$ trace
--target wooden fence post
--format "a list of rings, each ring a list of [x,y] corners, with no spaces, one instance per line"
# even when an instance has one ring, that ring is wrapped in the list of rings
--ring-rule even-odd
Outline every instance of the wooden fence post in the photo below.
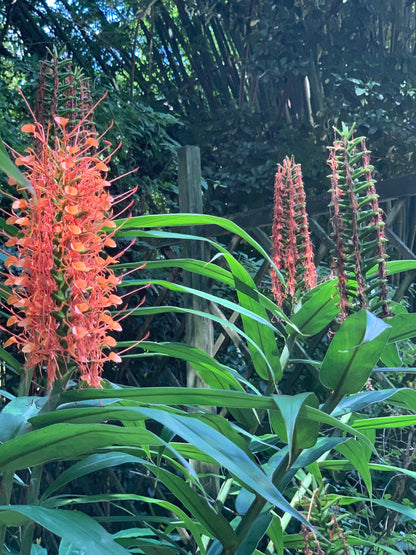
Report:
[[[179,208],[182,213],[203,213],[201,182],[200,148],[195,146],[183,146],[178,151]],[[186,335],[185,342],[202,350],[211,355],[213,354],[214,343],[213,334],[213,326],[211,320],[187,313],[185,317]],[[213,464],[200,461],[190,461],[199,476],[202,484],[209,495],[215,498],[219,491],[218,466]],[[209,254],[207,244],[202,241],[195,241],[185,240],[181,246],[181,250],[184,257],[202,260],[208,260]],[[207,290],[208,280],[202,276],[189,272],[184,272],[183,280],[185,285],[198,290]],[[208,387],[192,366],[187,362],[187,387]],[[206,309],[206,303],[200,298],[194,295],[185,295],[185,307],[201,311]],[[196,227],[187,228],[187,233],[197,234]]]
[[[179,196],[179,208],[182,213],[203,213],[201,182],[200,148],[195,146],[183,146],[178,151],[178,174]],[[186,343],[201,349],[209,354],[213,354],[213,327],[211,321],[191,314],[186,314]],[[184,257],[202,260],[208,260],[209,252],[205,242],[184,240],[181,249]],[[197,274],[189,272],[184,272],[184,285],[199,290],[207,290],[207,279]],[[187,371],[187,387],[207,387],[192,367],[188,364]],[[185,307],[203,311],[206,306],[202,299],[195,296],[187,295],[185,299]],[[192,234],[197,234],[196,228],[186,229]]]

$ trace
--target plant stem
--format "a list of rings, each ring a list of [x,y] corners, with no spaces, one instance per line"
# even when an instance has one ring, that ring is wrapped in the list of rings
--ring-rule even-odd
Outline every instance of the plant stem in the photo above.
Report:
[[[257,496],[237,527],[236,532],[238,543],[235,547],[237,550],[237,548],[249,532],[252,525],[262,510],[267,501],[263,497]],[[281,460],[273,474],[272,479],[273,484],[277,487],[286,473],[289,460],[289,454],[287,453]]]
[[[12,491],[14,475],[14,471],[9,471],[4,473],[1,479],[0,490],[0,505],[9,505]],[[4,551],[7,529],[7,525],[3,523],[0,527],[0,554],[3,555]]]
[[[41,480],[43,469],[43,465],[39,465],[34,467],[33,467],[30,481],[27,496],[27,505],[32,505],[37,504],[39,495]],[[33,539],[35,525],[32,521],[31,523],[27,524],[23,529],[22,539],[20,551],[21,555],[30,555]]]

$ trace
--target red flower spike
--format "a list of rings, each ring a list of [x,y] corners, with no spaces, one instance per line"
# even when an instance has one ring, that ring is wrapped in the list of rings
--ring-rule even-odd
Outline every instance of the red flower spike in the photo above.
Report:
[[[306,199],[304,191],[300,165],[296,165],[294,159],[286,157],[281,166],[279,164],[275,179],[274,204],[274,213],[272,235],[273,249],[272,260],[275,265],[286,277],[286,289],[272,267],[271,273],[272,281],[272,291],[277,303],[281,307],[287,293],[291,298],[293,304],[300,284],[303,283],[304,289],[310,289],[316,285],[316,270],[313,260],[313,248],[310,239],[306,209]]]
[[[49,388],[60,373],[60,366],[67,367],[72,363],[76,365],[81,378],[94,387],[100,387],[100,377],[105,361],[121,362],[120,356],[107,349],[116,346],[116,340],[108,334],[113,331],[121,331],[121,325],[111,317],[107,310],[122,303],[122,299],[116,295],[116,287],[121,281],[109,266],[117,257],[108,257],[103,252],[104,246],[116,247],[112,235],[116,226],[112,219],[113,199],[107,191],[109,184],[106,178],[110,156],[104,162],[90,152],[100,143],[92,133],[85,134],[80,126],[67,131],[67,118],[55,117],[61,136],[55,137],[54,149],[50,146],[48,134],[38,122],[24,125],[22,131],[34,134],[37,141],[36,153],[29,148],[27,155],[17,157],[16,164],[27,167],[26,177],[33,187],[34,197],[27,201],[15,199],[9,220],[20,228],[19,238],[9,238],[8,245],[17,245],[18,255],[8,257],[5,262],[8,273],[8,282],[14,290],[7,301],[11,308],[8,326],[17,325],[19,332],[11,335],[5,346],[16,343],[25,355],[27,368],[46,368]]]

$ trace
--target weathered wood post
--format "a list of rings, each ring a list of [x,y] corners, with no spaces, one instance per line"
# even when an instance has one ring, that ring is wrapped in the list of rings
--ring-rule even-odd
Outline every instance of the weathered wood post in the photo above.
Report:
[[[178,151],[178,174],[179,196],[179,208],[182,213],[202,213],[203,209],[201,185],[201,174],[200,151],[199,147],[193,146],[183,146]],[[214,346],[212,321],[192,314],[186,314],[185,318],[186,332],[185,342],[212,355]],[[218,466],[198,461],[191,461],[198,475],[208,475],[200,480],[206,490],[214,498],[218,492],[219,486],[218,479],[214,477],[218,472]],[[193,241],[185,240],[181,246],[182,256],[202,260],[208,260],[209,254],[206,243],[199,241]],[[207,279],[200,275],[189,272],[184,272],[183,281],[186,286],[199,290],[207,290]],[[187,387],[208,387],[191,365],[187,363]],[[194,295],[186,295],[184,305],[188,308],[203,311],[206,307],[206,303],[200,298]],[[197,234],[196,228],[187,229],[187,233]]]
[[[195,146],[183,146],[178,151],[179,208],[182,213],[203,213],[201,182],[200,148]],[[186,343],[199,348],[209,354],[213,354],[213,327],[211,321],[191,314],[186,314]],[[209,255],[207,245],[201,241],[189,241],[185,240],[181,248],[184,257],[202,260],[208,260]],[[199,290],[207,290],[207,279],[197,274],[189,272],[184,272],[184,285]],[[192,367],[188,364],[187,377],[187,387],[205,387],[204,383]],[[197,310],[204,310],[206,304],[199,297],[187,295],[185,301],[185,307]],[[198,234],[194,226],[188,231],[192,234]]]

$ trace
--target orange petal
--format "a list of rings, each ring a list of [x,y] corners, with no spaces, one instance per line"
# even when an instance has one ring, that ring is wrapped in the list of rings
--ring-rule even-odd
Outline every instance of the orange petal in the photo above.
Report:
[[[18,317],[15,314],[8,319],[6,324],[7,326],[11,326],[15,324],[15,323],[19,321]]]
[[[90,137],[86,139],[85,144],[88,145],[95,147],[98,147],[99,145],[99,144],[98,140],[92,137]]]
[[[17,199],[13,202],[12,207],[14,209],[19,209],[26,208],[27,206],[27,202],[23,199]]]
[[[71,329],[72,334],[80,338],[82,338],[86,336],[87,334],[88,333],[86,328],[79,326],[73,326]]]
[[[77,252],[82,252],[86,250],[86,248],[84,244],[80,242],[74,241],[70,243],[71,249]]]
[[[110,352],[108,356],[108,359],[116,363],[120,363],[122,360],[120,356],[113,352]]]
[[[65,208],[65,212],[70,213],[68,214],[74,215],[78,214],[79,210],[79,209],[78,205],[73,205],[71,206],[66,206]]]
[[[79,313],[83,313],[89,310],[90,306],[86,303],[85,302],[83,303],[79,303],[75,305],[75,311],[78,311]]]
[[[113,248],[117,246],[116,242],[110,237],[108,237],[105,239],[104,246],[105,246]]]
[[[74,285],[79,289],[82,290],[86,290],[88,286],[87,281],[84,279],[78,279],[74,281]]]
[[[119,305],[122,304],[123,301],[122,300],[119,296],[112,294],[108,297],[107,301],[108,299],[109,304],[115,305]]]
[[[78,195],[78,189],[75,187],[67,185],[64,189],[65,193],[71,196],[75,196]]]
[[[102,162],[100,161],[95,167],[96,170],[103,171],[108,171],[109,168]]]
[[[22,261],[17,258],[16,256],[12,255],[5,260],[4,265],[8,268],[13,265],[19,267],[23,266],[22,265]]]
[[[84,262],[80,261],[79,261],[72,263],[72,267],[76,270],[81,271],[88,271],[89,269]]]
[[[71,232],[75,235],[77,235],[81,234],[82,231],[80,227],[76,225],[69,225],[68,227]]]
[[[104,344],[108,346],[113,347],[117,345],[117,341],[112,337],[110,336],[106,336],[103,341],[103,345]]]
[[[4,343],[3,347],[6,348],[11,345],[14,344],[18,343],[18,340],[13,336],[12,336]]]
[[[29,353],[33,351],[36,347],[34,343],[29,342],[22,348],[22,352],[27,353]]]
[[[9,176],[8,179],[8,184],[11,185],[17,185],[17,183],[13,178]]]
[[[30,133],[34,134],[36,130],[36,126],[33,124],[26,124],[22,126],[21,131],[26,133]]]
[[[27,216],[23,216],[25,217],[18,218],[15,220],[15,224],[22,226],[25,226],[30,224],[30,221],[28,217]]]
[[[57,116],[56,115],[54,119],[57,124],[63,128],[65,127],[69,120],[66,118],[61,117]]]

